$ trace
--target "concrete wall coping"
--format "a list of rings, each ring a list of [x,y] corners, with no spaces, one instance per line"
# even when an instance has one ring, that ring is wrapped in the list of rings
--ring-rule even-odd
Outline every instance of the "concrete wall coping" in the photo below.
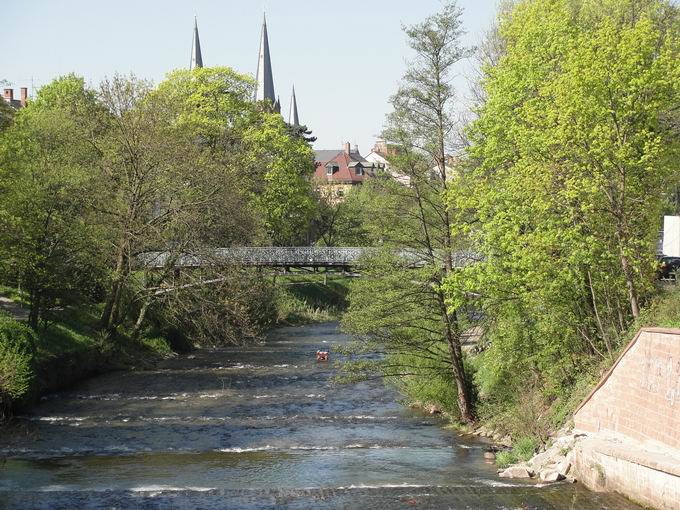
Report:
[[[658,471],[674,475],[680,478],[680,452],[670,448],[663,452],[663,453],[657,449],[646,448],[646,444],[626,438],[619,438],[590,436],[580,443],[581,447],[587,446],[602,454],[649,468]]]
[[[646,332],[651,333],[664,334],[680,336],[680,329],[670,328],[646,327],[640,329],[633,339],[628,344],[612,366],[604,375],[599,382],[575,410],[574,415],[580,411],[589,401],[593,396],[606,382],[622,360],[629,351],[637,342],[642,333]]]

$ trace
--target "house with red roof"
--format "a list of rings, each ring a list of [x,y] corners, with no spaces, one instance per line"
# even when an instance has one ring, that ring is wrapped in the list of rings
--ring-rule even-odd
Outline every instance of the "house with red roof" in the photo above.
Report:
[[[324,195],[336,201],[341,200],[353,186],[362,184],[365,179],[375,177],[378,170],[382,168],[379,164],[368,161],[361,156],[356,145],[353,151],[349,143],[345,143],[343,150],[339,151],[331,151],[323,150],[315,152],[315,169],[314,180],[317,186],[324,191]]]

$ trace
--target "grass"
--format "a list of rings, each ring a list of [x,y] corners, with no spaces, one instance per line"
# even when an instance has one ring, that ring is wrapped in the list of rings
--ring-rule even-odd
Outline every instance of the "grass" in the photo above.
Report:
[[[277,322],[287,324],[298,324],[336,320],[347,305],[348,281],[342,278],[336,279],[327,278],[325,285],[321,275],[297,276],[291,275],[277,278],[276,302],[277,316]]]
[[[25,293],[21,292],[16,288],[2,285],[0,285],[0,295],[4,296],[16,302],[22,306],[27,306],[28,304],[27,299]]]
[[[530,460],[534,455],[538,447],[538,443],[534,438],[528,437],[517,439],[513,445],[512,449],[499,452],[496,455],[496,463],[499,468],[505,468],[513,464]]]
[[[71,352],[90,349],[98,345],[100,335],[97,326],[100,310],[100,306],[85,305],[76,307],[67,307],[66,309],[53,312],[52,317],[45,327],[39,327],[37,332],[39,342],[38,347],[38,359]]]
[[[171,347],[160,331],[154,328],[147,328],[136,341],[131,338],[128,331],[122,329],[111,337],[104,336],[98,325],[102,305],[78,305],[50,311],[46,321],[42,321],[28,343],[30,347],[29,373],[26,378],[29,386],[12,395],[13,370],[10,355],[14,355],[11,347],[16,342],[19,329],[12,328],[10,324],[20,324],[6,313],[9,324],[7,344],[0,345],[0,363],[4,359],[5,365],[0,364],[0,421],[7,416],[12,407],[28,404],[43,392],[55,389],[55,384],[62,384],[64,379],[72,381],[98,370],[136,368],[147,368],[155,365],[155,361],[174,354]],[[0,294],[20,302],[23,296],[15,289],[0,286]],[[46,380],[37,374],[48,375]]]

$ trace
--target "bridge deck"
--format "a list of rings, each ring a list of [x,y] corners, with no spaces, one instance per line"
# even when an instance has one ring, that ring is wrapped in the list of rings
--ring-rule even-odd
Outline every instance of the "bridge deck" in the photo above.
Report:
[[[365,259],[378,252],[378,248],[362,247],[234,247],[230,248],[219,248],[208,254],[183,254],[176,257],[173,266],[179,268],[192,268],[231,265],[254,267],[348,268],[360,266]],[[139,256],[141,265],[147,268],[162,268],[170,264],[173,256],[170,252],[147,252]],[[398,255],[412,267],[422,267],[428,258],[414,250],[399,250]],[[461,267],[476,259],[471,252],[456,252],[454,256],[454,266]]]

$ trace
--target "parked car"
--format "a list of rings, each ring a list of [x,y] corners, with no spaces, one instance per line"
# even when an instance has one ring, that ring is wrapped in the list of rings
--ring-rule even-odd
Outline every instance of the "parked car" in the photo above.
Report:
[[[658,275],[660,279],[676,279],[676,273],[680,268],[680,257],[663,256],[659,258]]]

